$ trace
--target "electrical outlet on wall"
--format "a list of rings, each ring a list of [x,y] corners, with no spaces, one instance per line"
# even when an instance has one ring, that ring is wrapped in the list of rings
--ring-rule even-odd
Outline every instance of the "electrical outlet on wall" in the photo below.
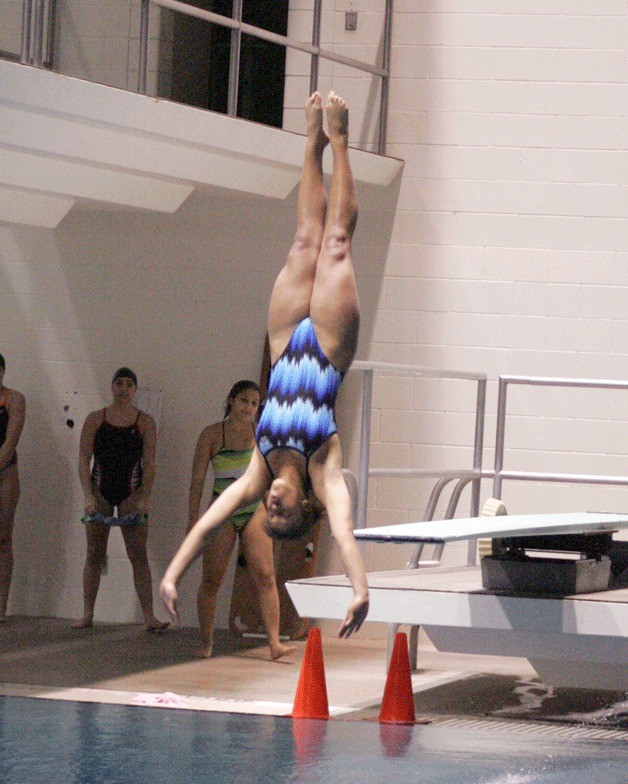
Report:
[[[353,31],[357,29],[357,11],[351,10],[345,11],[345,31]]]

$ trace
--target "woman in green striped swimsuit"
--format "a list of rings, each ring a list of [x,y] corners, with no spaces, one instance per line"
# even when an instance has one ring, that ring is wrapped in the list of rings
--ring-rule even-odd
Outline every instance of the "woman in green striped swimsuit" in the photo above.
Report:
[[[281,644],[279,637],[279,601],[275,579],[272,544],[265,530],[266,513],[264,505],[258,501],[237,511],[230,519],[230,523],[215,531],[203,556],[202,577],[197,596],[197,607],[203,647],[200,656],[207,658],[211,656],[213,632],[217,598],[238,534],[241,538],[245,556],[259,593],[260,604],[269,642],[271,659],[275,660],[295,650],[292,646]],[[206,474],[211,461],[214,477],[212,502],[230,485],[244,473],[250,461],[255,443],[254,432],[260,401],[260,390],[253,381],[242,380],[233,386],[227,398],[224,419],[207,427],[201,432],[195,451],[189,497],[188,533],[197,521]]]

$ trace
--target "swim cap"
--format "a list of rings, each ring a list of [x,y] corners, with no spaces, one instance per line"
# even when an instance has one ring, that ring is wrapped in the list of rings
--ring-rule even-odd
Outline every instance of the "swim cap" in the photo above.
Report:
[[[132,380],[135,386],[139,385],[138,384],[137,377],[135,373],[131,369],[127,367],[121,367],[115,373],[112,380],[112,384],[119,378],[128,378]]]

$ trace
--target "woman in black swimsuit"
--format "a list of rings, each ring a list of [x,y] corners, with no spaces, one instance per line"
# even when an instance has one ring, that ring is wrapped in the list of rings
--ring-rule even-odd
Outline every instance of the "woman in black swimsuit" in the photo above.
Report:
[[[113,401],[110,406],[90,413],[86,419],[81,433],[79,459],[79,475],[85,498],[84,519],[87,542],[87,555],[83,575],[84,615],[72,625],[77,629],[92,626],[95,603],[107,547],[111,524],[119,523],[127,553],[133,569],[135,587],[144,616],[146,631],[160,631],[169,625],[158,620],[153,614],[152,580],[147,554],[148,506],[154,475],[156,443],[156,427],[153,417],[135,408],[133,401],[137,388],[137,376],[128,368],[120,368],[114,375],[112,383]],[[112,517],[115,508],[119,518]]]
[[[5,359],[0,354],[0,623],[5,620],[13,566],[12,536],[15,513],[20,493],[16,448],[22,431],[25,419],[25,399],[21,393],[4,386]]]

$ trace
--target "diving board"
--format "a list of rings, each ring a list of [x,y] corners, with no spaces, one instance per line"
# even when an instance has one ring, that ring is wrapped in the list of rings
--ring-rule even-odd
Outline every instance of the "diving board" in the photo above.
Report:
[[[356,539],[378,542],[440,544],[462,540],[485,538],[503,539],[512,537],[600,533],[628,528],[628,515],[587,512],[582,513],[560,513],[513,515],[505,515],[494,517],[458,518],[447,520],[400,524],[355,530]]]

